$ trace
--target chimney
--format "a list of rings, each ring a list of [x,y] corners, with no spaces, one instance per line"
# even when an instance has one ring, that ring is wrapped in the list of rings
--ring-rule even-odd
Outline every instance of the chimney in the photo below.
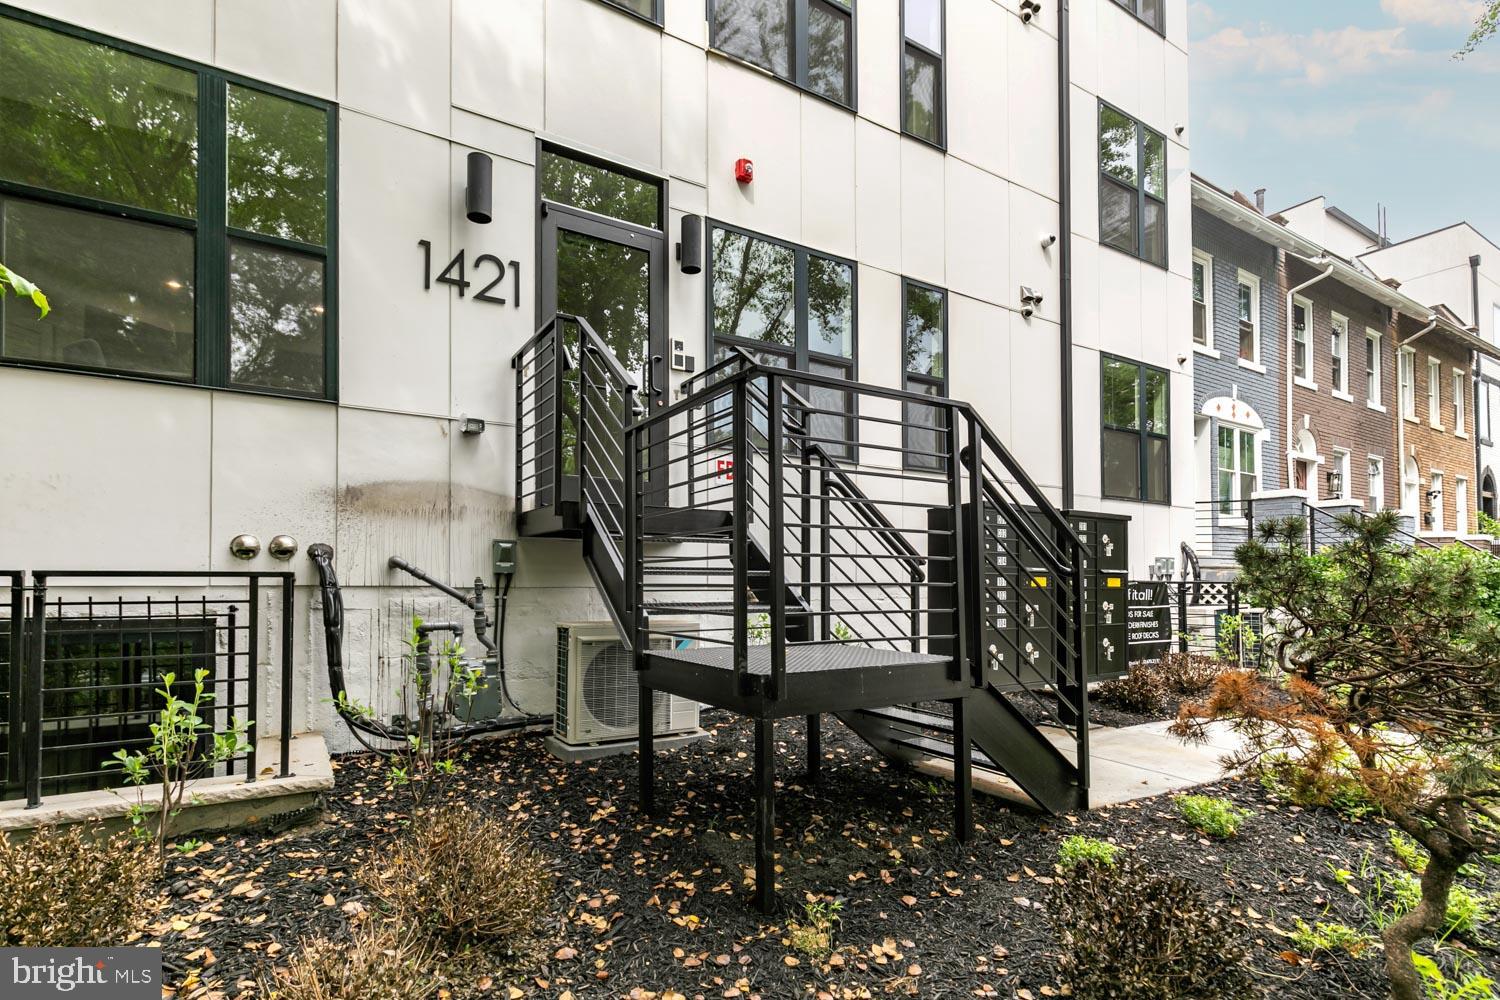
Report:
[[[1267,189],[1263,187],[1255,190],[1255,203],[1257,211],[1264,216],[1265,210],[1265,197]]]

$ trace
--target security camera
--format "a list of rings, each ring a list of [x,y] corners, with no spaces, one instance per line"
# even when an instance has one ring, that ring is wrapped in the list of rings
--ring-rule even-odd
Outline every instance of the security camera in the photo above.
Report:
[[[1030,318],[1041,306],[1043,299],[1043,295],[1032,288],[1023,285],[1020,289],[1021,311],[1024,318]]]
[[[1049,248],[1056,244],[1058,237],[1054,234],[1044,234],[1041,240],[1041,246],[1045,249]]]
[[[1174,131],[1177,136],[1181,137],[1185,131],[1185,126],[1179,124],[1174,127]]]
[[[1041,4],[1032,0],[1022,0],[1020,7],[1020,17],[1023,23],[1029,23],[1032,18],[1041,11]]]

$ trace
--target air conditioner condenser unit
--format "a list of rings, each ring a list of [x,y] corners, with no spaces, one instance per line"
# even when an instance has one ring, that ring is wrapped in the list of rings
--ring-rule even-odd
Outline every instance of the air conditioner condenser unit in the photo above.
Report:
[[[553,732],[546,742],[553,754],[567,760],[590,759],[634,750],[638,736],[638,685],[631,652],[624,646],[611,622],[558,623],[557,630],[557,696]],[[653,706],[654,735],[670,746],[706,735],[700,728],[700,705],[692,700],[655,691]],[[650,624],[654,633],[649,640],[653,649],[693,644],[699,626],[695,620],[652,618]]]

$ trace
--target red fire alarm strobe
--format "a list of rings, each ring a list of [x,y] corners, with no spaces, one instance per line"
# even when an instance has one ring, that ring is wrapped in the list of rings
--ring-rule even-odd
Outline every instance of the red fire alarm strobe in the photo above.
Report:
[[[752,182],[754,177],[754,166],[752,161],[747,158],[739,158],[735,164],[735,177],[737,182],[743,184],[748,184]]]

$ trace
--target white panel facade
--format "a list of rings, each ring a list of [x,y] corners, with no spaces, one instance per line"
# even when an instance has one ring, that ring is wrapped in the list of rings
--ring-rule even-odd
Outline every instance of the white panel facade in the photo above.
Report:
[[[0,366],[0,564],[207,569],[245,566],[227,556],[228,539],[241,532],[296,535],[301,615],[315,603],[304,553],[311,542],[333,543],[350,613],[346,661],[356,695],[377,684],[401,611],[425,592],[385,566],[397,554],[455,585],[490,575],[490,540],[516,535],[513,353],[540,324],[536,151],[545,143],[662,180],[669,209],[665,302],[667,327],[701,369],[712,361],[706,319],[712,274],[683,275],[671,257],[687,212],[850,260],[857,265],[858,378],[888,386],[902,385],[902,278],[948,290],[949,394],[973,403],[1048,494],[1060,498],[1070,457],[1077,507],[1132,515],[1132,569],[1139,574],[1191,532],[1192,394],[1178,356],[1190,357],[1188,153],[1185,134],[1185,23],[1174,13],[1165,39],[1108,0],[1082,0],[1073,6],[1072,155],[1072,441],[1062,441],[1062,297],[1059,204],[1056,8],[1024,25],[1013,3],[947,0],[945,149],[903,135],[900,5],[860,0],[856,22],[856,110],[848,110],[710,48],[703,0],[665,0],[660,29],[599,0],[284,0],[269,5],[241,0],[116,4],[31,0],[37,12],[338,103],[337,401],[308,401]],[[1102,500],[1099,447],[1101,351],[1166,370],[1172,375],[1173,492],[1170,505]],[[1098,243],[1098,106],[1102,99],[1167,135],[1169,271]],[[530,711],[550,711],[556,621],[606,618],[575,541],[523,539],[510,603],[506,654],[517,696]],[[466,155],[476,148],[494,157],[494,222],[479,226],[463,219]],[[320,632],[298,638],[309,724],[327,725]],[[474,286],[423,285],[421,240],[430,242],[431,279],[463,250]],[[480,253],[519,267],[494,290],[507,304],[478,302]],[[1021,317],[1021,285],[1042,295],[1036,316]],[[116,489],[146,464],[151,489]],[[461,435],[459,416],[482,420],[483,435]],[[753,160],[754,182],[736,181],[735,162]],[[250,568],[284,569],[263,552]]]

